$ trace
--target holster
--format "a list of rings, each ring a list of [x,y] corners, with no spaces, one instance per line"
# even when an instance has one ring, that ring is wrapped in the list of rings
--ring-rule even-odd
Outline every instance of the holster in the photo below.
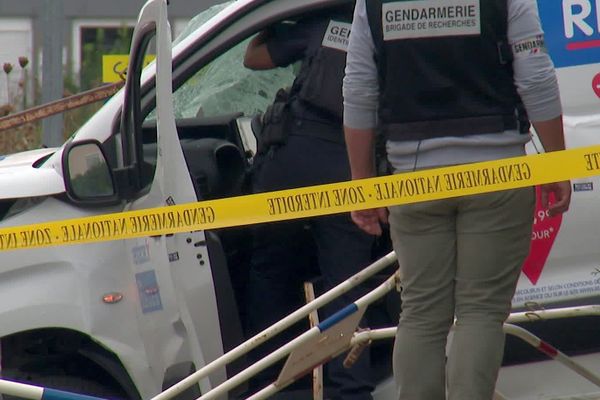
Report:
[[[276,94],[274,102],[268,107],[262,117],[262,128],[257,137],[257,154],[267,152],[271,146],[282,145],[286,143],[288,138],[290,117],[289,110],[289,92],[285,89],[280,89]]]

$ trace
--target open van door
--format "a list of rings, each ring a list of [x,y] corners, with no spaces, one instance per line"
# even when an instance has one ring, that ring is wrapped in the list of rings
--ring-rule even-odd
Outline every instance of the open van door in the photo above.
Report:
[[[182,378],[180,371],[190,373],[222,354],[221,338],[217,308],[209,260],[203,231],[127,240],[131,272],[135,275],[140,302],[137,316],[149,363],[156,380],[166,386]],[[143,7],[133,35],[121,123],[121,132],[125,180],[128,184],[120,186],[132,197],[127,210],[137,210],[198,201],[196,196],[176,130],[172,102],[171,37],[166,0],[151,0]],[[140,83],[144,55],[153,45],[156,49],[156,114],[157,134],[155,150],[155,165],[150,165],[144,160],[142,130],[142,103]],[[226,377],[224,370],[199,383],[203,392]],[[149,223],[142,219],[139,223]]]

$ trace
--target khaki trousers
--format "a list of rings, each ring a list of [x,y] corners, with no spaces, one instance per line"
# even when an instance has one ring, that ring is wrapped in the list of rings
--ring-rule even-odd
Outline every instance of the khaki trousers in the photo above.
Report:
[[[443,399],[458,400],[491,400],[503,355],[504,337],[502,326],[510,311],[511,302],[522,265],[529,251],[535,200],[533,187],[499,192],[392,207],[390,211],[391,234],[395,250],[398,256],[402,278],[402,310],[394,347],[394,375],[398,389],[398,400],[439,400]],[[446,359],[446,344],[448,333],[456,316],[456,330]]]

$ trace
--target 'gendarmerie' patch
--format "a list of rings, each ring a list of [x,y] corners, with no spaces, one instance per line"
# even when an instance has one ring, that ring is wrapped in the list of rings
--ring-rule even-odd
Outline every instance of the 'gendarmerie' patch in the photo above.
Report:
[[[346,52],[348,47],[351,25],[352,24],[344,22],[332,20],[329,23],[322,42],[322,46],[339,50]]]
[[[385,41],[389,40],[457,36],[476,35],[481,34],[481,17],[479,0],[446,0],[442,2],[438,0],[414,0],[410,1],[399,1],[382,4],[382,17],[383,37]]]
[[[519,41],[512,44],[512,48],[513,54],[515,58],[521,58],[529,56],[547,52],[543,35],[537,35],[537,36]]]

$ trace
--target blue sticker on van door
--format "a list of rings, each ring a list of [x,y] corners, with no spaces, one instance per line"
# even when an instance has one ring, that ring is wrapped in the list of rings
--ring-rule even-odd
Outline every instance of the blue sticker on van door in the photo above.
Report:
[[[545,34],[547,47],[556,67],[566,67],[600,62],[600,0],[538,0],[539,12]]]
[[[163,308],[158,284],[154,270],[141,272],[136,274],[136,280],[143,314],[145,313],[162,310]]]
[[[134,264],[139,265],[147,262],[150,261],[150,248],[148,243],[139,246],[135,246],[132,248],[132,252],[133,260]]]

